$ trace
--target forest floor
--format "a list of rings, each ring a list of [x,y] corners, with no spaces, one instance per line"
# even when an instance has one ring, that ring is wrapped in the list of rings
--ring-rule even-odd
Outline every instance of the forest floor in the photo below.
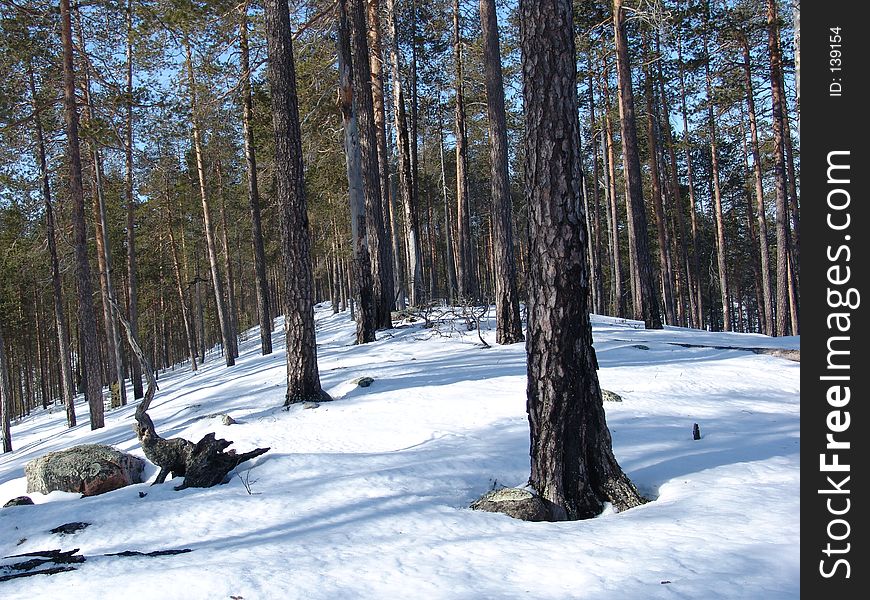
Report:
[[[86,499],[70,493],[30,494],[36,505],[0,509],[0,557],[50,549],[78,550],[87,559],[70,572],[27,577],[0,583],[3,600],[70,597],[154,599],[535,598],[749,598],[782,599],[799,597],[800,364],[786,359],[733,348],[799,348],[799,339],[707,332],[678,328],[646,332],[638,322],[592,316],[601,385],[624,399],[605,406],[618,462],[651,502],[642,507],[581,522],[531,523],[468,509],[469,504],[494,486],[523,486],[529,474],[529,437],[525,406],[525,345],[496,346],[493,322],[483,322],[484,348],[477,334],[444,324],[432,330],[406,321],[366,346],[353,346],[354,328],[346,313],[335,315],[323,304],[315,310],[321,383],[335,400],[310,410],[298,404],[283,411],[285,362],[282,327],[276,327],[273,355],[261,357],[257,329],[247,332],[236,367],[226,368],[216,353],[194,374],[186,366],[162,373],[150,413],[161,436],[197,440],[213,430],[240,451],[269,446],[270,452],[240,466],[226,485],[174,492],[181,479],[151,487],[157,468],[147,463],[144,483]],[[77,428],[66,429],[63,406],[39,411],[13,424],[14,453],[0,455],[0,504],[25,493],[24,464],[40,455],[83,443],[106,443],[144,458],[132,429],[135,404],[107,412],[105,429],[90,431],[86,407],[79,398]],[[181,555],[114,557],[104,555],[129,550],[145,552],[190,548]],[[50,529],[77,520],[92,524],[74,534],[51,534]],[[353,380],[367,375],[375,381],[361,388]],[[218,415],[224,413],[239,422],[225,427]],[[699,423],[702,438],[693,441],[692,424]]]

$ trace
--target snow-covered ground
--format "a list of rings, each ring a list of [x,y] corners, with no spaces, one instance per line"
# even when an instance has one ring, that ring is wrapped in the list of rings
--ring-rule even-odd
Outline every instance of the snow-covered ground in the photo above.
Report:
[[[36,505],[0,509],[0,557],[47,549],[79,550],[88,559],[74,571],[0,582],[2,599],[95,598],[155,599],[534,598],[644,599],[651,598],[796,598],[799,594],[799,363],[743,351],[678,345],[798,348],[799,338],[713,333],[676,328],[646,332],[638,322],[592,317],[602,387],[622,395],[624,402],[605,404],[618,460],[642,492],[656,501],[632,510],[581,522],[529,523],[466,508],[492,486],[525,484],[529,469],[524,344],[496,347],[492,330],[483,333],[493,347],[483,348],[475,332],[446,337],[411,323],[380,334],[377,343],[353,347],[353,323],[322,306],[316,311],[321,382],[336,402],[283,411],[285,360],[281,327],[274,334],[275,354],[260,357],[257,330],[249,332],[236,365],[228,370],[216,356],[193,375],[186,367],[160,374],[160,389],[149,411],[160,434],[197,440],[210,431],[233,441],[239,452],[268,445],[270,452],[241,466],[226,485],[175,492],[180,479],[151,487],[157,469],[148,463],[145,482],[89,499],[59,492],[31,495]],[[134,405],[107,412],[105,429],[90,431],[85,405],[78,405],[79,426],[68,431],[62,407],[35,414],[13,425],[14,453],[0,456],[0,503],[26,492],[23,465],[44,453],[83,443],[106,443],[143,457],[132,430]],[[107,557],[101,555],[128,550],[144,552],[184,548],[192,552],[163,557]],[[72,535],[50,534],[49,529],[73,521],[88,521],[92,526]],[[376,379],[367,389],[350,382],[362,375]],[[223,426],[216,413],[229,413],[239,424]],[[692,424],[698,422],[703,438],[692,440]]]

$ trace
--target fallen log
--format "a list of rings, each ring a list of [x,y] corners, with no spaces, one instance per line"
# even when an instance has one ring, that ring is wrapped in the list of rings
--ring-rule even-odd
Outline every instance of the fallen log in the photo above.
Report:
[[[130,346],[140,363],[142,372],[146,377],[148,384],[144,397],[137,408],[134,415],[137,423],[134,428],[146,458],[161,469],[153,485],[163,483],[170,473],[172,477],[184,476],[184,482],[174,489],[179,490],[191,487],[210,487],[225,481],[228,474],[240,464],[266,452],[271,448],[259,448],[238,455],[234,450],[225,451],[233,442],[222,439],[216,439],[214,433],[206,434],[197,444],[182,438],[162,438],[158,433],[147,411],[158,388],[154,374],[149,362],[131,331],[131,327],[117,306],[113,303],[117,316],[125,328]]]

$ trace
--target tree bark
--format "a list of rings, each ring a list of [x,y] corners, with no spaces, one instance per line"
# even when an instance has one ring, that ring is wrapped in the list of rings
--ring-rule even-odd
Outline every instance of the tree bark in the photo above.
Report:
[[[497,328],[497,344],[512,344],[523,340],[522,326],[520,317],[513,244],[512,215],[508,169],[508,150],[503,78],[498,33],[498,23],[495,0],[480,0],[481,25],[484,42],[484,63],[489,131],[491,173],[493,242]]]
[[[444,223],[447,270],[447,298],[451,303],[457,300],[458,289],[455,246],[453,236],[453,221],[450,207],[446,177],[444,149],[444,133],[442,116],[439,103],[438,117],[439,129],[439,146],[441,183],[444,206]]]
[[[357,123],[354,91],[352,79],[352,61],[350,37],[350,29],[347,12],[347,0],[338,0],[338,28],[339,106],[342,116],[351,220],[351,237],[353,257],[354,293],[359,305],[356,322],[356,343],[361,344],[376,341],[376,310],[373,292],[371,266],[367,237],[366,208],[362,170],[362,163]]]
[[[85,397],[89,405],[91,430],[104,427],[104,411],[95,318],[92,301],[91,271],[88,260],[87,237],[84,210],[84,196],[82,182],[82,171],[78,132],[79,120],[75,94],[76,89],[73,62],[73,49],[69,0],[60,0],[61,32],[63,51],[64,93],[64,113],[68,147],[70,199],[72,205],[73,245],[75,251],[76,277],[80,339],[82,351],[83,375],[87,382]]]
[[[287,355],[287,388],[285,405],[311,400],[326,400],[331,399],[321,388],[317,363],[312,292],[313,279],[311,267],[309,228],[303,174],[302,154],[291,30],[287,4],[281,0],[264,0],[268,61],[267,75],[271,89],[276,155],[276,187],[281,227],[281,247],[283,258],[284,314]]]
[[[587,247],[581,198],[580,145],[573,21],[570,0],[558,0],[546,4],[522,0],[520,6],[523,89],[525,104],[525,186],[529,204],[529,296],[527,352],[528,360],[527,404],[531,434],[531,485],[547,506],[552,520],[580,519],[597,515],[607,500],[619,511],[639,505],[644,501],[613,456],[598,380],[587,302],[588,277],[585,254]]]
[[[640,300],[641,315],[648,329],[662,329],[662,324],[654,284],[648,238],[646,214],[644,204],[639,155],[636,130],[636,121],[627,43],[625,31],[623,4],[622,0],[614,0],[614,19],[615,41],[619,87],[619,104],[622,127],[623,151],[626,170],[627,205],[629,209],[629,234],[634,243]]]
[[[271,354],[273,349],[271,336],[273,325],[266,272],[266,262],[263,238],[254,135],[252,123],[253,115],[253,105],[251,85],[251,72],[249,55],[247,6],[247,1],[242,9],[239,34],[240,48],[241,83],[243,107],[244,148],[247,171],[248,197],[251,215],[251,233],[254,258],[255,284],[257,311],[260,328],[261,355]]]

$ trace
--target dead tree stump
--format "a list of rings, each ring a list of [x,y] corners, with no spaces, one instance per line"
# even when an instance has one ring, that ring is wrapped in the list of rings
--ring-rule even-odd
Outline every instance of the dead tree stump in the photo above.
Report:
[[[163,483],[168,475],[185,477],[183,483],[174,489],[179,490],[191,487],[210,487],[223,482],[229,473],[241,463],[266,453],[271,448],[259,448],[238,455],[234,450],[225,451],[233,442],[222,439],[216,439],[214,433],[206,434],[197,444],[182,438],[172,438],[166,439],[159,436],[147,411],[157,389],[156,380],[150,365],[137,341],[131,334],[130,326],[117,306],[113,304],[117,315],[127,332],[127,338],[132,350],[140,362],[142,373],[146,376],[148,383],[145,395],[135,412],[136,424],[134,428],[147,459],[160,468],[159,472],[154,484]]]

